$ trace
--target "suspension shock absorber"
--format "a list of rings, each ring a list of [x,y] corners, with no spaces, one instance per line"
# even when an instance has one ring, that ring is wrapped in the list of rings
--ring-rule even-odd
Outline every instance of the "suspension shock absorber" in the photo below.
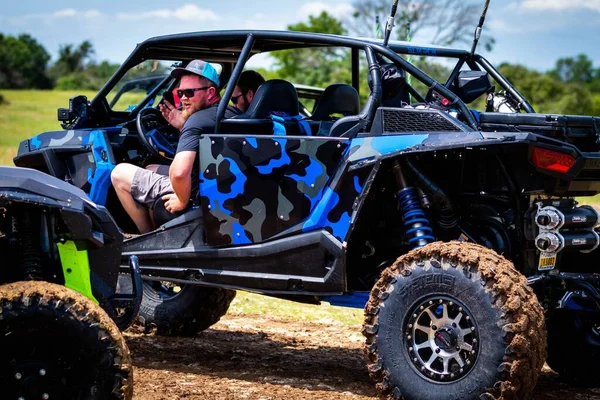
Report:
[[[18,214],[13,217],[13,230],[18,234],[21,253],[21,257],[24,275],[25,280],[42,280],[42,265],[39,234],[39,218],[27,211]]]
[[[403,215],[405,229],[409,244],[415,248],[422,247],[436,240],[432,235],[432,229],[419,200],[417,189],[413,187],[409,187],[407,183],[399,163],[395,160],[392,167],[396,180],[399,189],[397,193],[398,199]]]

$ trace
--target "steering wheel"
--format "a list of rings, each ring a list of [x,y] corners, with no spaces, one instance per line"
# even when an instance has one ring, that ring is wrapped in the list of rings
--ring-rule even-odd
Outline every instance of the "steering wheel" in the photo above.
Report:
[[[141,110],[137,116],[136,121],[137,131],[140,141],[152,155],[162,158],[169,161],[173,160],[176,150],[167,137],[166,133],[171,127],[164,118],[159,110],[154,108],[149,107]]]

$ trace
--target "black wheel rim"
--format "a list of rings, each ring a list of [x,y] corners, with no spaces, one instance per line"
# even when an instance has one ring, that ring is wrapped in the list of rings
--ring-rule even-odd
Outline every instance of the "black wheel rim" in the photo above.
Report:
[[[451,382],[456,381],[466,376],[475,364],[479,353],[479,338],[477,325],[470,310],[461,302],[453,298],[442,296],[430,296],[417,302],[411,309],[403,329],[405,346],[414,367],[423,377],[438,382]]]
[[[94,356],[78,336],[79,332],[69,326],[63,330],[57,330],[53,323],[45,321],[44,316],[24,317],[10,325],[3,325],[0,329],[0,333],[4,336],[0,370],[0,381],[7,383],[3,390],[3,398],[26,399],[44,399],[69,398],[76,397],[80,387],[86,387],[90,382],[91,377],[81,373],[86,370],[93,370],[92,362],[82,362],[80,358],[83,353],[93,359]],[[13,331],[13,339],[6,333]],[[18,327],[17,331],[12,330]]]

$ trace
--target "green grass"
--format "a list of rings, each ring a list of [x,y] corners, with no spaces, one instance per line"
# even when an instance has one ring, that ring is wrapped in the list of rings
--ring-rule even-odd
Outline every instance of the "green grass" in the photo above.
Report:
[[[575,199],[582,205],[586,204],[587,205],[600,205],[600,194],[592,197],[581,197]]]
[[[95,93],[91,92],[61,91],[7,90],[0,90],[0,94],[5,99],[5,103],[0,105],[0,165],[13,165],[12,159],[16,154],[18,144],[23,140],[45,131],[62,130],[57,119],[57,107],[68,107],[69,98],[79,94],[87,95],[91,99]]]
[[[238,291],[236,297],[232,303],[228,314],[237,315],[274,317],[302,322],[302,321],[311,322],[335,323],[335,321],[348,326],[354,326],[361,325],[363,321],[363,309],[357,309],[331,306],[327,302],[320,305],[312,305],[277,299],[271,297]]]

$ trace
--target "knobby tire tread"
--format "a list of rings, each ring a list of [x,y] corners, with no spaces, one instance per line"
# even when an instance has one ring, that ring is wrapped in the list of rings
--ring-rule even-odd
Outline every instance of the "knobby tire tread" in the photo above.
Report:
[[[512,263],[492,250],[475,244],[460,242],[435,242],[422,248],[416,249],[398,258],[396,262],[385,270],[373,288],[364,312],[363,334],[366,338],[364,349],[369,373],[380,391],[390,398],[398,399],[402,398],[399,388],[389,382],[386,368],[378,354],[376,336],[378,329],[378,314],[390,292],[391,286],[397,279],[408,276],[417,268],[422,268],[427,260],[435,260],[448,263],[452,268],[462,268],[464,273],[474,276],[481,275],[486,291],[490,294],[493,306],[502,312],[502,328],[505,344],[505,354],[502,362],[498,369],[499,374],[496,384],[489,388],[483,388],[480,399],[525,399],[536,385],[539,374],[546,358],[546,332],[543,309],[532,289],[528,286],[526,278],[515,269]]]

